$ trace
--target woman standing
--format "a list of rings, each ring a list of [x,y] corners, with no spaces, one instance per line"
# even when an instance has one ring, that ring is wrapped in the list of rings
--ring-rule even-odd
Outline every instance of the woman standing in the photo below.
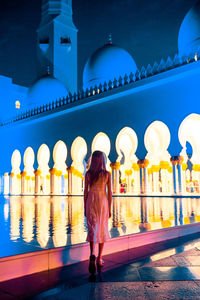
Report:
[[[103,266],[102,254],[103,250],[104,242],[109,238],[108,227],[108,220],[111,216],[111,202],[112,198],[111,185],[111,175],[107,170],[106,172],[105,155],[102,151],[95,151],[92,156],[90,167],[85,176],[84,202],[85,214],[87,218],[87,222],[88,232],[87,241],[90,242],[90,257],[89,272],[93,274],[96,270],[95,261],[96,260],[95,253],[95,243],[99,243],[99,248],[97,260],[97,266]]]

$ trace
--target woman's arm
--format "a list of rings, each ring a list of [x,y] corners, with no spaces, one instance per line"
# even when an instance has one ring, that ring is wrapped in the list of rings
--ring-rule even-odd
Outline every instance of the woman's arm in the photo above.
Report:
[[[88,179],[88,174],[86,171],[85,179],[84,194],[84,214],[86,217],[86,205],[88,194],[88,188],[89,184]]]
[[[108,171],[108,177],[107,188],[107,192],[109,207],[109,219],[111,216],[111,208],[112,198],[111,183],[111,175]]]

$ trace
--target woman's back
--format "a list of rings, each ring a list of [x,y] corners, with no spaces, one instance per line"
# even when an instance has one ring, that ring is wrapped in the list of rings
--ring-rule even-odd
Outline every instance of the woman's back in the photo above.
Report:
[[[108,182],[108,172],[106,171],[99,173],[98,179],[91,184],[91,176],[92,175],[88,174],[89,192],[96,192],[105,193],[106,191],[106,186]]]

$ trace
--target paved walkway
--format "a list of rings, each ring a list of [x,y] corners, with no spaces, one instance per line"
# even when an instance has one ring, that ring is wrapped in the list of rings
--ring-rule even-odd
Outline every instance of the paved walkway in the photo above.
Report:
[[[138,249],[140,256],[145,258],[141,260],[130,258],[127,252],[109,255],[104,258],[105,262],[104,267],[98,270],[95,278],[88,277],[88,262],[85,262],[58,270],[54,270],[46,275],[41,273],[39,278],[33,276],[28,279],[27,278],[15,280],[5,283],[0,284],[0,300],[15,299],[48,300],[59,300],[63,299],[70,300],[78,300],[129,299],[139,299],[143,300],[148,299],[175,299],[200,299],[200,239],[196,239],[195,241],[187,242],[187,244],[177,246],[177,242],[163,244],[156,247],[152,246],[152,249],[143,247]],[[33,297],[29,296],[34,294],[34,289],[39,288],[41,285],[41,292]],[[21,293],[20,285],[27,286],[26,292]],[[48,276],[48,284],[45,288],[46,276]],[[169,246],[169,250],[162,250]],[[147,253],[155,253],[148,256]],[[55,278],[59,279],[56,284]],[[131,259],[136,262],[130,262]]]
[[[121,263],[124,259],[113,255],[105,258],[105,267],[99,270],[94,279],[90,278],[90,282],[86,282],[76,286],[79,282],[74,281],[74,287],[72,282],[71,286],[65,283],[56,288],[35,297],[34,300],[53,299],[76,299],[83,300],[122,299],[170,299],[200,299],[200,241],[198,240],[185,246],[181,246],[166,250],[148,257],[141,261],[127,264]],[[111,262],[113,263],[113,269],[106,270]]]

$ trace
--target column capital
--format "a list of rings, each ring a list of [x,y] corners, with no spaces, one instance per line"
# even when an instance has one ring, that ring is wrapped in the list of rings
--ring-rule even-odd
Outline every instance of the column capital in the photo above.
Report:
[[[73,173],[75,169],[73,166],[71,166],[67,167],[68,174],[69,173]]]
[[[160,165],[159,163],[161,169],[168,169],[170,165],[168,161],[160,161]]]
[[[34,171],[36,177],[37,176],[41,176],[41,171],[42,170],[38,169]]]
[[[160,168],[160,165],[152,165],[151,169],[153,173],[154,172],[159,172]]]
[[[128,176],[132,175],[133,171],[131,169],[129,170],[125,170],[125,175]]]
[[[113,162],[109,164],[111,165],[110,166],[112,170],[119,170],[120,168],[120,162]]]
[[[200,165],[196,164],[194,164],[192,168],[194,171],[200,171]]]
[[[138,164],[140,168],[147,168],[149,164],[149,160],[147,159],[141,159],[137,161],[137,165]]]
[[[178,163],[176,164],[181,165],[182,164],[184,160],[183,156],[178,156]]]
[[[177,165],[178,164],[179,156],[171,156],[170,160],[172,164],[173,165]]]
[[[57,171],[57,169],[56,168],[53,168],[49,169],[49,171],[51,175],[55,175]]]
[[[22,171],[21,174],[22,177],[26,177],[27,173],[26,171]]]

